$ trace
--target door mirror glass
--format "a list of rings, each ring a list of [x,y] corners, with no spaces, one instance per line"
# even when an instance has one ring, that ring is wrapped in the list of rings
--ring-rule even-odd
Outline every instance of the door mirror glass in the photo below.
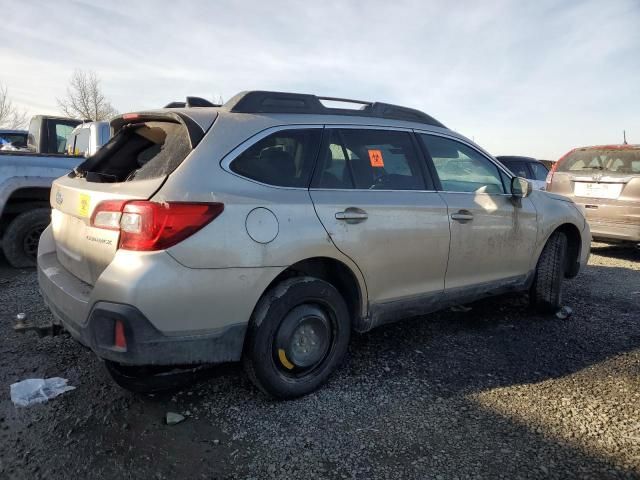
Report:
[[[530,183],[527,179],[520,177],[513,177],[511,180],[511,192],[514,197],[519,198],[523,198],[528,196],[532,192],[532,187]]]

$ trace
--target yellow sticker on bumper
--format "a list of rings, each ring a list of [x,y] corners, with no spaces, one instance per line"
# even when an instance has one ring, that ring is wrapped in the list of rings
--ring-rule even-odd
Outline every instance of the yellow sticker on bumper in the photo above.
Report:
[[[279,348],[278,353],[279,359],[283,366],[290,370],[294,368],[294,366],[288,359],[284,350]]]
[[[87,194],[80,194],[79,197],[78,210],[78,214],[82,217],[88,217],[90,209],[90,196]]]

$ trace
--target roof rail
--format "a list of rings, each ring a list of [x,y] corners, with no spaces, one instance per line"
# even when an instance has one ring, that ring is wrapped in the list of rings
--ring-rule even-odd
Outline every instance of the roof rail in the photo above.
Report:
[[[187,96],[186,98],[186,102],[181,102],[177,101],[171,102],[162,108],[181,108],[204,107],[220,107],[220,104],[215,104],[201,97]]]
[[[287,113],[360,116],[409,121],[445,128],[443,124],[425,113],[415,109],[379,102],[372,102],[331,97],[325,97],[306,94],[264,91],[248,91],[237,94],[224,104],[225,108],[232,112],[241,113]],[[358,104],[363,105],[358,109],[325,107],[320,100]]]

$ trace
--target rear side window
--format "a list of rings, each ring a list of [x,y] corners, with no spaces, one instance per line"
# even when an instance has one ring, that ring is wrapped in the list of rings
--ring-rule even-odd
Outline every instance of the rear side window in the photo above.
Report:
[[[398,190],[425,190],[425,184],[417,153],[410,133],[397,131],[358,129],[328,129],[326,133],[327,138],[320,156],[314,187],[320,188]]]
[[[191,151],[191,144],[188,130],[183,124],[167,121],[149,121],[126,125],[106,144],[96,153],[79,166],[77,170],[85,175],[88,181],[109,183],[158,178],[170,174],[187,156]]]
[[[312,170],[320,145],[322,129],[296,129],[279,131],[257,142],[242,153],[230,165],[230,169],[237,174],[268,185],[287,187],[308,187]]]
[[[450,139],[432,135],[422,134],[421,137],[432,160],[444,191],[457,192],[504,194],[504,189],[499,168],[478,152],[460,142]]]

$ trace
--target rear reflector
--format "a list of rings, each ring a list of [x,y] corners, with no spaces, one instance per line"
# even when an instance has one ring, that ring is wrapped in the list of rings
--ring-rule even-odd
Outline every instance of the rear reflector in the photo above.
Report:
[[[126,351],[127,347],[127,344],[123,322],[120,320],[116,320],[114,330],[114,346],[119,349]]]
[[[205,226],[222,213],[225,205],[221,203],[195,203],[173,202],[159,203],[148,201],[106,201],[97,205],[91,219],[91,226],[98,228],[120,230],[119,248],[140,251],[150,251],[166,249],[176,244],[190,236]]]

